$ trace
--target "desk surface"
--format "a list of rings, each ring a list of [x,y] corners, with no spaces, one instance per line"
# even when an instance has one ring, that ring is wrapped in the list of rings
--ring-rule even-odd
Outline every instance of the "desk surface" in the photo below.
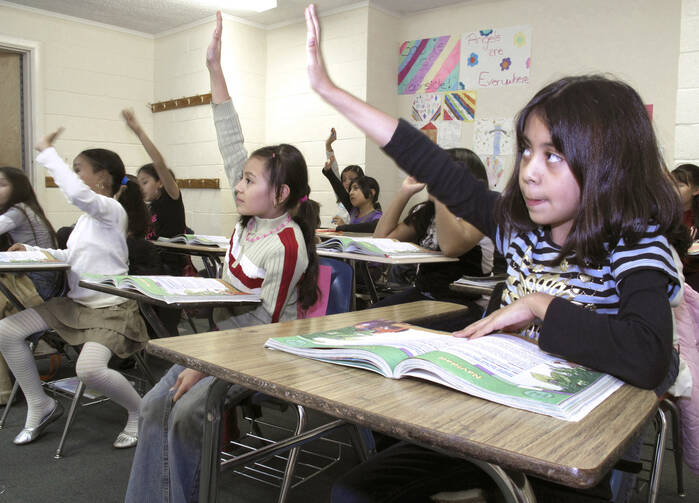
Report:
[[[172,308],[212,307],[222,307],[234,305],[255,304],[259,304],[259,300],[254,301],[244,300],[246,301],[237,300],[232,297],[231,300],[217,301],[193,300],[189,302],[185,302],[167,303],[163,301],[143,294],[134,290],[128,290],[107,285],[97,284],[80,280],[79,285],[84,288],[139,301],[158,306]]]
[[[317,249],[317,255],[319,256],[368,262],[391,264],[414,264],[431,263],[454,262],[458,261],[458,258],[453,258],[438,254],[431,256],[421,255],[417,257],[412,257],[408,255],[400,257],[387,257],[345,252],[338,252],[321,249]]]
[[[267,338],[340,328],[357,322],[380,318],[415,323],[415,318],[443,314],[461,306],[443,302],[422,302],[290,322],[150,341],[147,348],[151,353],[229,381],[407,440],[456,455],[466,455],[574,487],[588,487],[596,484],[618,459],[638,429],[655,410],[656,400],[655,393],[625,385],[580,422],[573,423],[496,404],[426,382],[410,379],[392,380],[371,372],[307,359],[262,348]]]
[[[316,232],[316,236],[322,240],[325,240],[336,237],[363,238],[369,238],[374,237],[372,233],[351,232],[343,231],[336,231],[332,229],[318,229]]]
[[[63,262],[15,262],[9,263],[0,263],[0,273],[14,273],[29,272],[52,271],[62,271],[70,269],[70,265]]]
[[[156,246],[165,249],[174,253],[178,253],[199,256],[225,256],[226,249],[218,246],[210,246],[194,245],[179,243],[175,243],[160,241],[150,241]]]

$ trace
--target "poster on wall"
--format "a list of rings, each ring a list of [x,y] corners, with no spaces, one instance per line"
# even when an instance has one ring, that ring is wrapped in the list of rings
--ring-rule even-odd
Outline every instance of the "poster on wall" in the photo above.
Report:
[[[530,26],[517,26],[504,28],[487,29],[466,33],[462,36],[461,51],[461,79],[466,89],[507,87],[515,85],[528,85],[531,62],[531,44],[532,30]]]
[[[447,121],[452,120],[470,122],[474,121],[476,108],[476,91],[455,91],[445,93],[443,97],[442,115],[441,119]]]
[[[434,93],[430,93],[428,94],[416,94],[412,99],[411,114],[411,118],[415,121],[419,122],[424,121],[433,121],[439,119],[442,111],[442,95]]]
[[[398,86],[398,94],[430,93],[459,90],[459,86],[461,41],[459,36],[443,36],[403,42],[400,47],[399,65],[397,82]]]
[[[513,155],[515,143],[514,123],[513,119],[478,119],[475,121],[474,136],[474,151],[481,156],[488,156]]]
[[[486,172],[488,179],[489,187],[493,190],[501,191],[504,186],[506,179],[503,175],[505,171],[505,164],[506,160],[504,156],[497,156],[489,155],[482,159],[486,168]]]
[[[455,148],[461,146],[461,122],[457,121],[409,121],[413,126],[421,131],[428,136],[431,140],[439,145],[443,148]]]

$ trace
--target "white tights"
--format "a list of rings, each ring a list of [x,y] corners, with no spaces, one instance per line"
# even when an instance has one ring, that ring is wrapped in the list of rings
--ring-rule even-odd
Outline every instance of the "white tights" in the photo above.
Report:
[[[0,320],[0,349],[19,384],[27,400],[28,410],[25,428],[32,428],[37,426],[42,418],[52,409],[52,401],[44,392],[34,358],[25,340],[30,335],[48,329],[47,325],[34,309],[27,309],[16,314]],[[76,364],[76,373],[87,388],[94,389],[128,410],[128,418],[124,431],[137,436],[138,426],[138,411],[141,398],[124,376],[118,372],[107,367],[112,352],[106,347],[96,342],[86,342],[83,347]]]

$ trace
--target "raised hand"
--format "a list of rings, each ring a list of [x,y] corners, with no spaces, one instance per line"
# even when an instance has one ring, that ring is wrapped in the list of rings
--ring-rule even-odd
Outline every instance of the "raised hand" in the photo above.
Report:
[[[58,136],[64,131],[64,127],[60,127],[59,129],[47,135],[38,141],[35,147],[37,151],[41,152],[46,149],[52,146]]]
[[[417,181],[414,177],[408,176],[402,181],[401,189],[404,193],[412,195],[422,190],[425,186],[425,184]]]
[[[310,84],[312,89],[320,93],[331,89],[333,85],[326,71],[320,46],[320,28],[314,4],[310,4],[305,11],[305,15],[307,30],[307,70]]]
[[[136,117],[133,108],[129,108],[127,109],[123,109],[121,113],[126,122],[127,126],[136,133],[141,130],[141,126]]]
[[[335,128],[331,128],[331,131],[329,136],[326,141],[326,150],[328,151],[332,150],[332,144],[336,139],[337,137]]]
[[[333,159],[334,161],[334,156],[330,156],[332,157],[326,161],[323,168],[323,171],[329,171],[332,169]]]
[[[221,11],[217,11],[216,16],[216,27],[212,35],[212,39],[206,51],[206,63],[209,70],[216,69],[220,69],[221,63],[221,45],[222,23]]]

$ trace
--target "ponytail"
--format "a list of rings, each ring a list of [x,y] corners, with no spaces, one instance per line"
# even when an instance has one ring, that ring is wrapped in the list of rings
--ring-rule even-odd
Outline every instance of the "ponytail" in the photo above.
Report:
[[[122,181],[126,182],[121,187],[117,193],[117,199],[122,205],[127,213],[128,223],[127,236],[137,239],[141,239],[145,238],[148,224],[148,211],[142,197],[139,184],[132,180],[132,175],[126,175]]]
[[[307,251],[309,263],[305,273],[301,279],[298,286],[299,298],[299,304],[303,310],[307,310],[317,301],[319,294],[317,285],[318,277],[318,259],[316,251],[316,242],[315,229],[320,226],[320,206],[318,202],[310,200],[306,194],[301,200],[293,218],[302,231]]]

